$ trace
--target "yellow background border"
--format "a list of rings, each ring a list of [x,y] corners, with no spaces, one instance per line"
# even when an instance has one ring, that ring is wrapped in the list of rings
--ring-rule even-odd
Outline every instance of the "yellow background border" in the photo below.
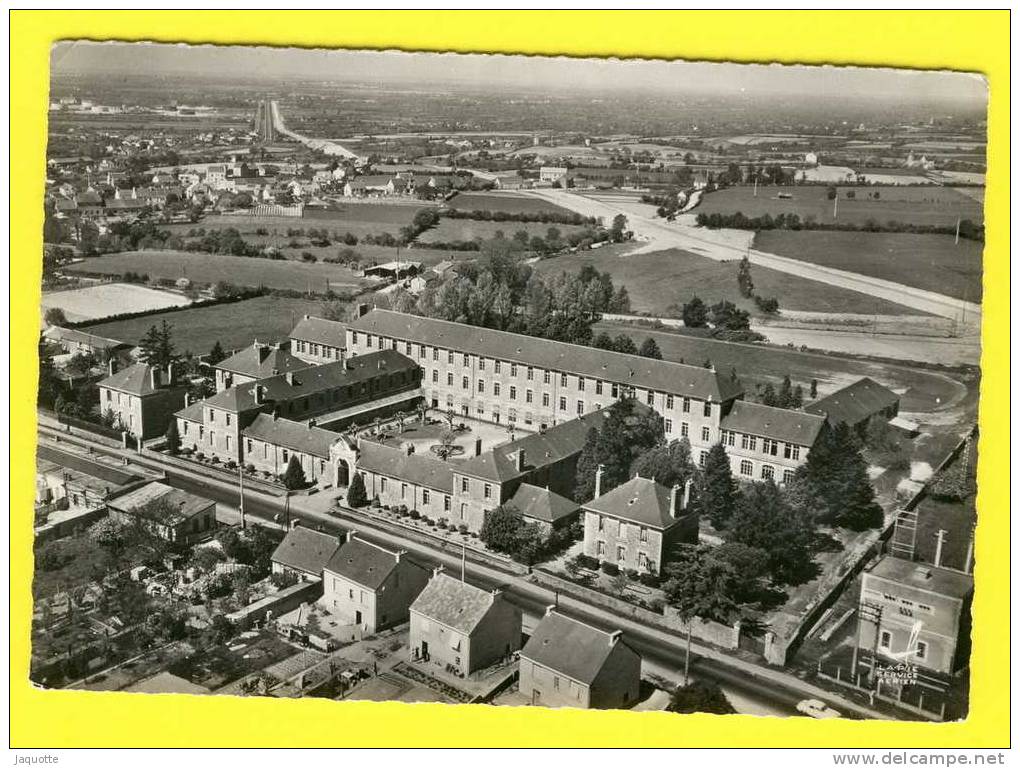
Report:
[[[359,12],[195,11],[126,12],[12,11],[10,20],[11,128],[11,745],[16,747],[109,746],[627,746],[1001,747],[1009,743],[1009,351],[1009,11],[790,11],[760,12],[710,11],[556,12],[534,11]],[[979,507],[971,714],[966,722],[947,724],[812,721],[656,714],[604,713],[436,705],[344,704],[308,699],[299,701],[41,691],[28,684],[33,468],[37,338],[48,84],[49,45],[56,40],[77,38],[406,49],[801,63],[840,63],[965,70],[985,74],[990,86],[984,313],[985,320],[979,482]]]

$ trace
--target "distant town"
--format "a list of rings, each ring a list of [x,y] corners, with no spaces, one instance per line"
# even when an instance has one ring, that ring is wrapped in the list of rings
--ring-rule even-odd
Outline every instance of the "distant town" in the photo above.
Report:
[[[195,73],[207,50],[176,48],[189,70],[144,63],[160,46],[74,44],[52,70],[40,319],[32,681],[46,687],[109,691],[700,712],[832,718],[944,721],[966,717],[973,588],[986,106],[962,74],[886,73],[897,94],[869,95],[870,80],[838,96],[798,93],[798,67],[772,73],[788,95],[731,88],[741,65],[717,65],[718,89],[654,92],[610,78],[595,88],[559,86],[422,77],[449,71],[451,56],[343,53],[343,77],[308,64],[307,75],[250,74],[242,63],[257,55],[271,74],[284,51],[236,49],[236,72]],[[404,79],[372,69],[382,55],[408,62]],[[110,79],[106,68],[134,57],[139,66]]]

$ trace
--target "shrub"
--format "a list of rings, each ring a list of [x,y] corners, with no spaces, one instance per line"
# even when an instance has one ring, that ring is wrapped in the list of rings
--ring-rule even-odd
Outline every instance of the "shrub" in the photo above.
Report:
[[[575,561],[579,567],[586,568],[592,570],[597,570],[599,567],[599,561],[595,558],[581,553],[576,556]]]
[[[420,517],[419,513],[415,508],[408,513],[411,518],[417,521]],[[406,513],[406,509],[401,506],[401,514]]]
[[[247,463],[246,465],[245,463],[245,471],[250,474],[254,474],[256,471],[255,465],[251,463]]]
[[[462,534],[466,534],[468,532],[468,528],[466,524],[460,524],[458,527],[458,531]]]
[[[608,575],[612,576],[616,576],[619,574],[619,570],[618,566],[614,563],[606,561],[601,563],[601,568],[602,572]]]
[[[660,578],[655,574],[647,572],[638,574],[638,581],[645,586],[652,588],[657,588],[660,584]]]
[[[630,568],[632,569],[626,569],[624,572],[627,577],[633,581],[639,580],[639,574],[636,569]]]
[[[445,530],[448,526],[447,527],[447,522],[445,519],[441,519],[438,523],[438,527]]]

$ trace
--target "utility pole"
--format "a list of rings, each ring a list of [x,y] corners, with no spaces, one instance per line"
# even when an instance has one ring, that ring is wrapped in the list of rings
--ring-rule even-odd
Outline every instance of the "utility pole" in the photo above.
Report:
[[[833,200],[834,200],[833,218],[836,219],[838,215],[838,188],[836,191],[836,195]]]
[[[461,574],[461,581],[465,583],[466,577],[466,543],[462,542]]]
[[[239,490],[239,509],[241,525],[242,530],[246,529],[246,522],[244,504],[243,466],[240,462],[238,466]]]
[[[955,236],[955,240],[954,244],[958,246],[960,234],[961,219],[959,216],[956,225]]]

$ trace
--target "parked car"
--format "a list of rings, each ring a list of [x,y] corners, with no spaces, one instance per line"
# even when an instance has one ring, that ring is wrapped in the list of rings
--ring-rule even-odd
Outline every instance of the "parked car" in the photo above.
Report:
[[[816,699],[807,699],[799,702],[796,706],[797,711],[801,713],[817,719],[829,719],[842,717],[841,713],[830,707],[820,700]]]

